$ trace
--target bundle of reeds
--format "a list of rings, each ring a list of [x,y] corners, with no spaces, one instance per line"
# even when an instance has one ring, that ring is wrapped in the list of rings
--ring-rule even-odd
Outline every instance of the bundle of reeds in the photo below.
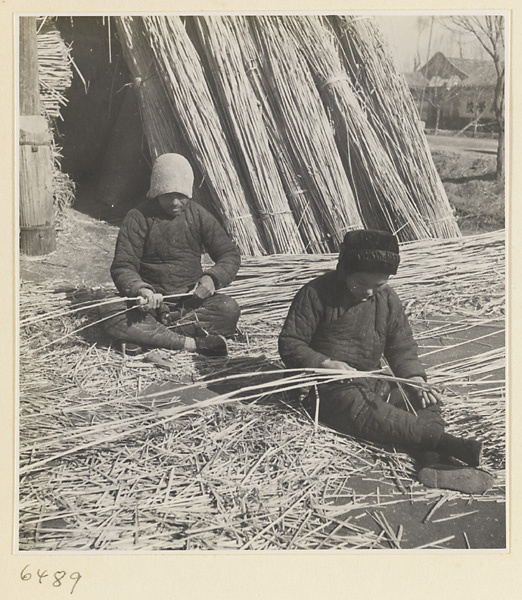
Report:
[[[348,229],[361,227],[361,221],[349,182],[346,176],[335,142],[331,125],[306,64],[296,50],[291,39],[280,31],[277,20],[261,17],[252,17],[248,19],[255,30],[261,69],[272,111],[294,164],[298,166],[297,175],[302,180],[301,187],[308,191],[314,202],[314,212],[322,230],[328,237],[334,250],[338,247]]]
[[[61,168],[62,150],[56,140],[55,121],[63,118],[59,109],[67,105],[68,100],[65,93],[70,86],[73,78],[71,48],[66,44],[51,18],[37,19],[38,30],[37,37],[37,51],[40,103],[42,113],[47,119],[52,135],[52,157],[53,201],[55,212],[55,218],[58,222],[62,218],[64,209],[70,207],[74,201],[75,193],[75,184],[67,173],[63,172]]]
[[[391,278],[390,283],[398,292],[409,313],[414,316],[430,314],[464,315],[478,317],[485,315],[501,316],[504,312],[505,292],[504,255],[505,233],[501,230],[489,233],[443,240],[421,240],[401,245],[401,264],[397,274]],[[284,318],[290,302],[300,287],[326,270],[335,269],[338,254],[248,258],[244,260],[237,279],[230,287],[230,292],[241,304],[242,314],[269,321]]]
[[[122,43],[123,51],[126,63],[133,78],[132,87],[139,100],[138,107],[149,153],[152,160],[165,153],[179,153],[188,159],[193,169],[195,182],[194,197],[206,208],[210,210],[219,218],[224,219],[224,214],[221,205],[217,204],[198,163],[192,158],[190,149],[185,140],[185,136],[170,109],[168,93],[157,70],[153,50],[144,32],[139,29],[139,21],[133,27],[124,29],[121,23],[116,20]]]
[[[241,54],[240,46],[228,18],[215,16],[195,18],[196,26],[204,52],[210,66],[210,72],[219,96],[221,109],[236,150],[236,154],[251,192],[251,202],[255,205],[267,242],[267,250],[271,253],[303,253],[305,248],[289,205],[271,148],[261,109],[246,73]]]
[[[307,252],[314,253],[323,253],[334,249],[333,245],[329,243],[321,225],[323,217],[318,208],[320,201],[314,201],[314,190],[309,189],[299,174],[299,162],[293,154],[277,121],[277,106],[273,106],[273,99],[267,88],[266,81],[263,75],[261,65],[261,58],[253,40],[250,27],[245,17],[238,16],[233,18],[228,17],[227,21],[240,47],[246,72],[261,109],[266,129],[269,135],[269,142],[281,176],[291,209],[297,221],[297,225]]]
[[[53,201],[55,212],[55,219],[60,220],[63,216],[64,210],[71,207],[75,199],[76,184],[67,173],[62,172],[61,161],[63,157],[61,148],[53,141],[52,146],[53,165],[52,169],[53,185]]]
[[[344,51],[345,64],[360,97],[361,103],[376,134],[396,168],[403,182],[434,236],[443,238],[459,236],[460,232],[440,178],[437,172],[424,134],[420,128],[418,112],[404,77],[395,66],[392,54],[373,17],[337,15],[329,18]]]
[[[139,89],[148,81],[148,86],[141,94],[143,112],[148,120],[148,143],[153,148],[161,148],[162,153],[176,141],[169,136],[175,134],[167,123],[174,120],[190,150],[191,157],[195,160],[211,191],[216,211],[221,215],[225,227],[245,255],[258,255],[265,252],[261,233],[251,211],[240,179],[198,56],[179,17],[170,16],[144,17],[121,17],[115,19],[127,62]],[[151,114],[156,110],[160,110],[161,120],[159,124]],[[159,79],[148,79],[156,70]],[[147,104],[149,97],[154,99],[152,105]]]
[[[71,48],[65,42],[53,22],[48,17],[37,21],[38,28],[37,39],[37,52],[41,107],[44,114],[49,122],[62,118],[60,111],[61,107],[66,106],[68,102],[65,92],[71,85],[73,75],[71,66],[72,62]]]
[[[342,60],[338,41],[319,16],[293,16],[282,18],[272,17],[271,20],[282,36],[293,36],[301,54],[306,60],[334,121],[337,143],[343,155],[364,223],[369,228],[386,229],[396,233],[401,241],[407,241],[432,237],[429,228],[399,176],[393,163],[384,149],[360,104]]]
[[[251,34],[251,30],[245,17],[226,17],[227,23],[231,30],[241,51],[245,70],[261,110],[273,156],[277,164],[283,185],[306,251],[313,253],[327,252],[333,249],[332,244],[328,245],[328,241],[321,224],[324,218],[316,208],[321,202],[314,201],[313,190],[308,189],[299,173],[299,165],[287,143],[283,133],[278,125],[276,115],[278,109],[273,104],[262,73],[260,57]]]

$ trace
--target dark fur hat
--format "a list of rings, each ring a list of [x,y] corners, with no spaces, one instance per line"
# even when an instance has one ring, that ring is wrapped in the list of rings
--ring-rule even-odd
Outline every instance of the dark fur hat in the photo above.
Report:
[[[396,274],[400,261],[398,241],[394,235],[388,232],[375,230],[361,230],[350,231],[345,235],[339,256],[338,267],[345,271],[352,272],[374,272],[392,274]]]

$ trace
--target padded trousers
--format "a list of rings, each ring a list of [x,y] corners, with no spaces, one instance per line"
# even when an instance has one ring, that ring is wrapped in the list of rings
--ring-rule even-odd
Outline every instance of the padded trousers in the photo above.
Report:
[[[143,346],[173,349],[183,349],[186,337],[199,337],[211,334],[229,337],[234,335],[241,310],[235,300],[225,294],[216,294],[204,300],[193,298],[175,305],[164,303],[160,309],[144,312],[136,308],[123,312],[133,305],[124,301],[100,307],[100,314],[104,321],[105,330],[110,337]]]
[[[398,386],[376,378],[358,378],[337,383],[327,384],[318,388],[319,396],[319,421],[341,432],[357,436],[370,441],[407,447],[413,450],[433,450],[444,430],[445,424],[441,416],[439,405],[431,405],[427,408],[422,408],[419,401],[411,391],[407,391],[408,386],[401,386],[416,413],[407,411],[407,405]],[[315,415],[316,405],[315,389],[312,389],[308,397],[307,409],[311,415]]]

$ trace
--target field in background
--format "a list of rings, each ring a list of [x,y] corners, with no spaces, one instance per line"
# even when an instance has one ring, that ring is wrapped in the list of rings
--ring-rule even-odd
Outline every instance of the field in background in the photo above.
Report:
[[[461,232],[466,235],[497,230],[505,227],[505,184],[495,181],[496,158],[495,141],[490,139],[484,140],[472,140],[464,138],[439,137],[429,136],[429,142],[435,165],[443,183],[451,205],[456,211]]]

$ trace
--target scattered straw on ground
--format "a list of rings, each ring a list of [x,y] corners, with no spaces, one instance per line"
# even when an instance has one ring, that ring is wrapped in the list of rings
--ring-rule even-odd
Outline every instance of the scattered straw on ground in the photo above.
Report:
[[[299,374],[283,370],[276,353],[277,335],[293,289],[302,284],[287,256],[245,265],[244,275],[256,269],[247,302],[248,280],[242,276],[230,290],[246,301],[241,334],[231,345],[227,359],[203,359],[188,353],[164,352],[175,367],[170,369],[151,362],[149,354],[131,358],[116,352],[97,325],[77,331],[96,320],[90,311],[72,312],[71,294],[64,292],[63,282],[50,282],[46,285],[22,284],[20,303],[20,452],[19,547],[24,550],[92,551],[221,550],[286,550],[411,548],[407,530],[391,528],[386,508],[399,505],[426,506],[426,514],[459,494],[424,488],[415,481],[413,460],[404,453],[371,445],[315,425],[300,406],[297,388],[320,381],[318,373]],[[478,323],[502,322],[503,264],[501,235],[456,241],[462,260],[447,263],[453,242],[404,250],[404,270],[394,286],[405,299],[421,339],[463,331]],[[504,367],[504,351],[485,348],[483,352],[430,367],[430,378],[448,389],[444,412],[449,431],[486,440],[485,467],[496,474],[497,486],[476,500],[471,512],[483,502],[504,502],[505,385],[496,373]],[[426,307],[453,307],[456,321],[421,326]],[[263,300],[262,275],[275,270],[283,282],[286,263],[288,287],[266,278],[265,285],[276,297]],[[325,256],[315,262],[302,262],[302,276],[309,278],[323,271]],[[363,494],[358,486],[362,480],[379,482],[376,490]],[[427,548],[445,548],[452,536],[422,545]],[[418,298],[412,293],[414,269],[421,273]],[[418,267],[423,251],[430,255],[430,269]],[[482,256],[482,277],[470,257],[472,253]],[[363,514],[372,515],[372,527],[360,519]],[[429,284],[429,274],[441,271],[446,270]],[[193,398],[207,397],[194,405]]]

